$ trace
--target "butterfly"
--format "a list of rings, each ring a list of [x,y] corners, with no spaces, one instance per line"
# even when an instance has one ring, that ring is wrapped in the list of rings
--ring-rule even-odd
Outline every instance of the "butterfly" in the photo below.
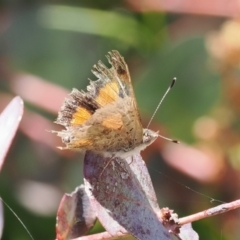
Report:
[[[108,62],[111,64],[111,68],[106,67],[100,60],[95,66],[94,64],[92,72],[98,79],[94,81],[90,80],[90,84],[85,91],[73,89],[69,98],[66,98],[58,114],[56,123],[64,126],[65,129],[56,133],[61,138],[66,147],[60,147],[60,149],[73,149],[82,151],[89,150],[97,152],[109,156],[126,158],[140,152],[156,140],[159,136],[158,132],[155,132],[149,129],[144,129],[142,125],[135,97],[127,64],[118,51],[112,49],[107,55]]]

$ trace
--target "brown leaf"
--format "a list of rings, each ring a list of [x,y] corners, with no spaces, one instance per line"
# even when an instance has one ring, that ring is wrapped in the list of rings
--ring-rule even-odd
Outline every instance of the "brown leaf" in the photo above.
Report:
[[[127,159],[114,158],[110,159],[89,151],[86,154],[84,164],[84,171],[86,192],[88,195],[99,220],[105,228],[111,235],[115,236],[120,232],[128,232],[135,236],[138,239],[150,240],[155,239],[167,240],[171,239],[170,235],[163,226],[157,213],[160,212],[154,190],[145,164],[139,153]]]

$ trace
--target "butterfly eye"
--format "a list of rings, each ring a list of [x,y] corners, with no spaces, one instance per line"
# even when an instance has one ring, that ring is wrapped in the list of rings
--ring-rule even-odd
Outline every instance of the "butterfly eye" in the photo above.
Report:
[[[143,134],[143,144],[149,145],[157,139],[158,135],[159,134],[148,129],[144,129]]]
[[[148,140],[148,133],[146,132],[144,132],[143,137],[143,142],[147,142]]]

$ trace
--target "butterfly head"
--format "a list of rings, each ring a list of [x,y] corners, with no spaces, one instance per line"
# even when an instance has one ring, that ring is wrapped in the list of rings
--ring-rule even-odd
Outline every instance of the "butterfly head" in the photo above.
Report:
[[[151,144],[159,137],[174,143],[181,143],[177,140],[168,138],[159,134],[158,132],[155,132],[149,129],[143,129],[143,138],[142,143],[141,145],[145,146],[145,148]]]
[[[146,146],[145,147],[149,146],[151,144],[157,139],[159,135],[158,132],[155,132],[149,129],[143,129],[143,137],[142,144]]]

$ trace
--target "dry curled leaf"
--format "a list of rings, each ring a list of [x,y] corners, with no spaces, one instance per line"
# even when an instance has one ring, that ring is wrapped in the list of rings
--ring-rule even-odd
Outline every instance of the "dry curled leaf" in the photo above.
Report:
[[[57,213],[57,222],[56,229],[57,235],[56,240],[66,240],[75,238],[81,236],[85,235],[93,226],[95,222],[96,218],[95,212],[93,210],[91,206],[87,195],[86,194],[84,185],[80,185],[82,186],[76,188],[75,191],[70,194],[65,194],[62,199]]]

